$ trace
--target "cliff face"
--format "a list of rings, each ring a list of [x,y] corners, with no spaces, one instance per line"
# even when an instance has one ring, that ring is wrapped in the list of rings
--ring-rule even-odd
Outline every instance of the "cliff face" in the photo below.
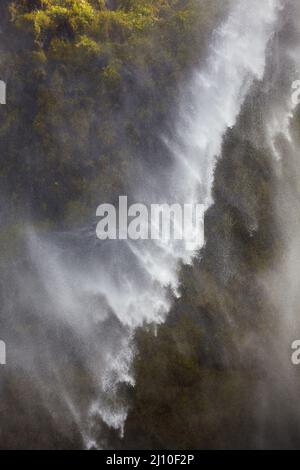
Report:
[[[299,163],[299,109],[289,114],[291,85],[296,72],[290,54],[296,48],[298,33],[293,18],[293,7],[282,19],[281,29],[276,35],[268,53],[268,64],[263,82],[254,84],[235,127],[228,130],[224,138],[221,157],[214,174],[214,204],[207,213],[205,221],[206,243],[192,266],[182,266],[181,271],[181,297],[174,300],[170,314],[165,324],[159,327],[156,335],[150,330],[140,330],[136,337],[138,355],[135,362],[136,386],[131,391],[131,409],[126,424],[124,441],[118,444],[123,448],[182,449],[259,448],[298,448],[300,423],[295,397],[300,386],[299,375],[291,363],[291,343],[299,334],[298,282],[299,238],[299,191],[298,187]],[[271,146],[268,132],[279,115]]]
[[[215,171],[214,194],[214,204],[206,215],[205,226],[207,243],[192,266],[184,266],[181,270],[181,298],[176,300],[165,324],[158,328],[156,337],[151,331],[141,331],[137,334],[138,356],[135,362],[137,384],[132,391],[132,409],[127,420],[124,447],[157,448],[165,449],[174,448],[190,449],[251,447],[256,445],[257,421],[256,411],[257,401],[257,386],[266,373],[260,350],[268,341],[274,327],[275,312],[260,282],[261,274],[275,267],[282,250],[282,243],[273,206],[278,181],[274,171],[272,156],[267,148],[258,148],[244,135],[243,126],[251,133],[252,108],[250,112],[248,102],[235,129],[229,131],[224,140],[222,158]]]
[[[225,132],[220,159],[214,171],[213,202],[205,217],[206,243],[192,264],[178,266],[180,297],[170,291],[171,308],[165,324],[154,328],[149,322],[134,333],[135,357],[126,369],[121,361],[121,384],[116,380],[119,354],[133,353],[125,341],[134,335],[116,307],[128,302],[131,315],[146,276],[138,262],[119,247],[95,249],[95,231],[90,222],[100,202],[116,202],[120,194],[128,194],[134,178],[141,183],[157,180],[172,168],[174,155],[166,143],[173,133],[184,87],[194,69],[202,68],[209,54],[213,30],[227,14],[227,2],[215,0],[35,0],[9,0],[1,2],[1,41],[0,77],[8,83],[8,104],[0,109],[0,188],[2,224],[0,230],[0,333],[9,339],[13,362],[8,364],[1,387],[0,419],[7,424],[1,435],[1,448],[70,448],[87,447],[169,449],[284,447],[299,447],[300,416],[294,404],[300,384],[296,372],[290,370],[290,342],[298,332],[298,250],[299,167],[298,160],[300,113],[287,113],[289,133],[281,125],[295,68],[298,12],[288,1],[276,34],[272,35],[267,52],[265,78],[254,82],[236,122]],[[130,407],[123,440],[118,436],[128,403]],[[147,295],[141,310],[149,309],[156,302]],[[121,424],[115,424],[115,406],[121,406]],[[134,371],[135,387],[129,386],[129,369]],[[97,404],[101,403],[91,418],[91,402]],[[35,235],[24,233],[29,222]],[[288,299],[290,317],[284,310]],[[226,51],[229,66],[232,51]],[[129,296],[123,296],[128,286]]]

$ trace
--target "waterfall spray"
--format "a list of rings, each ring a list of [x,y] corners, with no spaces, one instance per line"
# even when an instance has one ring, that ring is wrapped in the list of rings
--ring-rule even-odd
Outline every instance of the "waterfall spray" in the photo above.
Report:
[[[157,240],[97,240],[94,227],[87,227],[78,232],[41,235],[30,229],[27,233],[25,266],[13,266],[5,281],[8,294],[3,307],[11,325],[23,310],[41,324],[40,342],[36,343],[30,331],[22,336],[21,344],[11,344],[10,360],[23,370],[33,383],[32,387],[40,397],[48,390],[46,406],[54,422],[60,422],[60,411],[66,420],[75,423],[86,448],[105,448],[107,444],[105,430],[111,428],[123,433],[129,404],[119,391],[124,385],[135,386],[132,364],[135,354],[133,338],[137,328],[146,325],[157,325],[165,321],[171,305],[170,290],[178,296],[178,267],[180,263],[191,263],[203,245],[203,241],[199,242],[192,252],[187,246],[188,240],[172,240],[167,245]],[[170,204],[203,204],[206,210],[211,206],[215,164],[220,156],[224,135],[235,123],[254,82],[262,81],[265,73],[268,48],[276,30],[282,5],[280,0],[237,0],[231,7],[228,17],[214,33],[206,61],[193,75],[183,93],[179,114],[172,138],[162,137],[173,157],[168,174],[157,174],[154,190],[151,179],[145,184],[138,181],[131,181],[131,199],[150,205],[156,203],[151,197],[156,193],[156,198]],[[82,391],[73,386],[78,371],[72,369],[68,359],[70,355],[83,373],[83,388],[89,398],[82,398]],[[275,126],[270,129],[270,142],[274,142]]]

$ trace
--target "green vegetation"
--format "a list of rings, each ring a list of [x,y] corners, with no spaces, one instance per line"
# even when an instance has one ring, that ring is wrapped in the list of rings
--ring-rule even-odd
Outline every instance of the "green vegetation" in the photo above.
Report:
[[[77,214],[87,217],[101,201],[111,199],[126,189],[129,173],[133,171],[138,158],[151,159],[158,155],[161,144],[157,142],[157,131],[165,126],[172,107],[176,102],[179,85],[194,64],[201,59],[199,51],[204,50],[210,32],[218,20],[220,13],[217,0],[132,0],[125,1],[82,0],[17,0],[3,2],[2,11],[7,20],[5,27],[5,52],[0,65],[0,76],[8,82],[8,105],[1,110],[0,123],[0,184],[6,194],[10,194],[19,213],[28,213],[35,218],[51,220],[64,225],[78,223]],[[200,47],[190,47],[195,43]]]

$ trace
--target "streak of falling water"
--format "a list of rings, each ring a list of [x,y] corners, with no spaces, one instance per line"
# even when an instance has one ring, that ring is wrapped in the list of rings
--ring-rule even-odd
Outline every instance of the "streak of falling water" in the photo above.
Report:
[[[12,329],[19,311],[28,312],[41,324],[42,330],[39,341],[29,335],[18,337],[18,343],[10,345],[11,352],[10,361],[29,374],[36,390],[42,396],[45,389],[50,391],[45,405],[59,427],[61,414],[67,414],[77,425],[87,448],[107,446],[100,429],[105,425],[122,431],[127,413],[127,404],[117,395],[121,384],[135,385],[131,367],[134,352],[132,339],[136,328],[144,324],[157,324],[163,322],[170,308],[169,287],[175,292],[178,285],[177,271],[179,262],[191,263],[194,253],[186,250],[185,242],[165,246],[157,242],[130,243],[114,241],[99,243],[93,230],[82,231],[77,242],[74,234],[43,237],[28,230],[28,257],[31,268],[26,274],[17,266],[7,278],[7,298],[3,307]],[[173,155],[173,164],[168,175],[158,175],[154,182],[142,187],[137,180],[132,183],[132,197],[139,202],[154,203],[153,192],[161,201],[187,203],[203,202],[207,209],[212,202],[211,192],[215,163],[221,151],[222,138],[228,128],[234,126],[242,105],[254,81],[264,79],[267,49],[275,31],[282,5],[280,0],[236,0],[227,19],[215,33],[208,58],[202,69],[195,72],[185,92],[173,138],[166,142]],[[75,358],[92,390],[92,402],[81,397],[64,367],[60,366],[62,356],[67,364],[70,356]]]

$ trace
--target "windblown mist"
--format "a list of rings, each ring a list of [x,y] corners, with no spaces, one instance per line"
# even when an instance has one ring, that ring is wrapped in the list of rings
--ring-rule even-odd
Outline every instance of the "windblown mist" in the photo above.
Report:
[[[300,116],[291,85],[300,78],[300,6],[297,0],[162,0],[100,1],[80,0],[16,1],[4,0],[0,8],[0,79],[7,83],[6,105],[0,105],[0,244],[0,339],[6,342],[7,364],[0,366],[0,447],[24,449],[125,449],[296,448],[300,446],[300,412],[297,402],[300,385],[300,366],[292,365],[292,342],[300,338],[300,160]],[[119,195],[128,195],[129,203],[158,204],[204,204],[205,208],[205,241],[188,250],[188,240],[98,240],[96,209],[102,203],[118,204]]]

